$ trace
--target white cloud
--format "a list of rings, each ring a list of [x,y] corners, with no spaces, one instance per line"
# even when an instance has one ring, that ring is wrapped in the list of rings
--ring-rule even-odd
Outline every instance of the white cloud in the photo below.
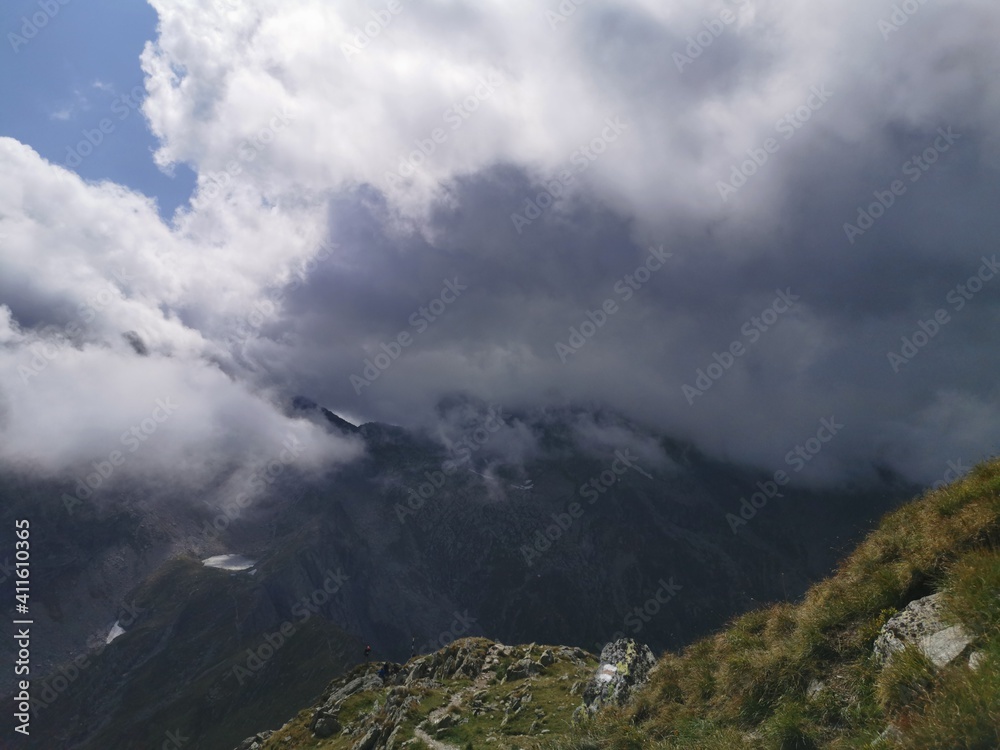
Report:
[[[126,454],[125,473],[196,476],[275,455],[287,433],[304,444],[296,463],[301,467],[332,465],[358,455],[358,447],[333,438],[311,423],[286,418],[274,404],[280,397],[252,385],[239,371],[222,339],[232,315],[246,313],[268,285],[279,281],[306,245],[287,216],[244,217],[246,223],[216,238],[199,227],[204,216],[184,215],[173,228],[162,223],[149,199],[110,183],[88,184],[11,139],[0,139],[0,193],[7,196],[0,219],[4,239],[0,296],[7,301],[0,314],[0,462],[57,473],[106,458],[115,449]],[[133,455],[125,434],[152,414],[163,400],[178,406]],[[122,336],[136,330],[150,353],[140,357]],[[184,320],[198,320],[200,330]]]
[[[886,42],[876,24],[892,5],[855,2],[833,6],[779,2],[711,3],[587,2],[552,29],[543,3],[406,2],[374,38],[364,32],[379,4],[263,1],[217,11],[203,4],[153,2],[161,17],[161,36],[142,56],[152,92],[145,109],[164,144],[156,156],[164,163],[192,161],[205,170],[218,170],[275,111],[286,107],[295,113],[295,124],[246,169],[245,179],[263,197],[312,196],[366,182],[385,190],[400,210],[418,217],[456,178],[502,162],[520,165],[542,176],[564,167],[574,149],[598,136],[608,115],[631,122],[631,131],[588,171],[584,182],[606,202],[657,227],[672,216],[754,216],[796,171],[795,154],[788,154],[758,182],[753,199],[725,207],[719,200],[716,181],[728,175],[732,164],[774,133],[776,120],[804,103],[813,85],[832,88],[836,97],[797,140],[842,145],[844,160],[869,160],[848,145],[862,138],[872,143],[888,121],[934,131],[944,110],[957,122],[996,131],[1000,96],[974,96],[954,79],[972,68],[997,71],[998,57],[993,44],[999,13],[985,0],[961,0],[947,9],[929,6]],[[673,58],[725,8],[739,17],[690,66],[679,72]],[[385,177],[438,126],[448,133],[407,184],[388,186]],[[445,112],[468,97],[489,74],[502,75],[505,82],[452,132]],[[878,103],[879,118],[870,117],[871,103]]]

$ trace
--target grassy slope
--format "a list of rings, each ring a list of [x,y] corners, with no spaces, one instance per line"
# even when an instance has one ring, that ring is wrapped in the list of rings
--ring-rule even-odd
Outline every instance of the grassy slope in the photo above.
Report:
[[[1000,745],[1000,460],[978,465],[965,480],[929,493],[890,514],[840,566],[834,576],[813,587],[799,605],[780,604],[742,616],[721,633],[692,645],[680,655],[666,654],[638,699],[624,710],[605,712],[588,726],[551,747],[579,750],[586,748],[823,748],[899,747],[926,750],[964,748],[992,750]],[[884,621],[910,601],[935,591],[945,591],[951,618],[976,634],[975,647],[986,654],[985,662],[974,672],[963,659],[935,673],[917,651],[894,661],[891,667],[881,672],[871,660],[873,642]],[[901,730],[901,739],[877,739],[889,723]],[[806,695],[814,678],[826,686],[811,698]]]

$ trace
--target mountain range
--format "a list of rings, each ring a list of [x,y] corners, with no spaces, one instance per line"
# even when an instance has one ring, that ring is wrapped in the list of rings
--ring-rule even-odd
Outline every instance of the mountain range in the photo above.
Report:
[[[825,574],[875,520],[916,490],[887,471],[869,466],[869,480],[817,489],[796,474],[793,462],[779,472],[727,463],[606,411],[578,407],[519,414],[459,397],[442,403],[436,431],[373,423],[356,426],[304,397],[291,399],[288,410],[364,447],[362,458],[324,475],[301,475],[275,461],[256,475],[262,490],[247,507],[227,507],[218,488],[208,487],[200,498],[163,486],[111,486],[84,503],[72,503],[73,483],[8,474],[2,478],[5,529],[19,516],[32,518],[36,596],[43,606],[36,616],[36,707],[34,747],[125,749],[159,747],[176,730],[190,750],[228,748],[257,731],[272,729],[318,694],[332,677],[363,661],[366,644],[374,659],[401,662],[471,636],[508,643],[558,643],[596,654],[610,641],[630,636],[658,651],[682,648],[758,604],[797,597]],[[238,554],[245,564],[219,568],[202,561]]]

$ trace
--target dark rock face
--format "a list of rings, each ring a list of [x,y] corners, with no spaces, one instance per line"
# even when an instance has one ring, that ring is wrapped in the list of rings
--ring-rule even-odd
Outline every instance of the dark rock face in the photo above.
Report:
[[[645,683],[656,660],[649,647],[629,638],[617,640],[606,645],[600,655],[600,665],[584,692],[584,704],[590,712],[595,712],[603,706],[608,704],[623,705],[637,688]]]

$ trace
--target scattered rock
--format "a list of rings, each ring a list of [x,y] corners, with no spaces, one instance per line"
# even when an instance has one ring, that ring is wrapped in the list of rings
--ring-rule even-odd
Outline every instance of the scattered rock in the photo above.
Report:
[[[324,713],[318,712],[314,717],[311,728],[311,730],[317,737],[326,738],[341,731],[342,727],[336,717]]]
[[[593,713],[606,704],[623,705],[635,689],[645,683],[652,668],[656,662],[655,658],[649,647],[629,638],[617,640],[606,645],[601,653],[599,667],[584,692],[584,705]]]
[[[275,733],[271,730],[267,730],[244,740],[238,746],[235,750],[260,750],[265,742]]]
[[[910,602],[906,608],[888,620],[882,628],[874,644],[874,654],[877,662],[882,665],[886,664],[894,654],[900,652],[908,645],[916,646],[938,667],[945,666],[959,656],[972,641],[970,634],[961,625],[950,625],[943,620],[943,601],[939,593]]]
[[[509,681],[524,679],[541,672],[543,668],[541,664],[533,661],[530,658],[526,657],[512,664],[507,671],[506,680]]]
[[[977,670],[982,666],[986,658],[984,653],[980,651],[975,651],[970,655],[968,664],[970,669]]]
[[[436,731],[450,727],[456,723],[455,716],[449,713],[444,713],[429,722],[430,728]]]
[[[808,699],[814,698],[826,688],[825,683],[817,679],[812,679],[807,688],[806,694]]]
[[[379,727],[374,727],[368,731],[352,748],[352,750],[374,750],[378,747],[381,730]]]
[[[874,744],[878,744],[888,742],[900,742],[903,738],[902,732],[896,727],[890,724],[878,737]]]

